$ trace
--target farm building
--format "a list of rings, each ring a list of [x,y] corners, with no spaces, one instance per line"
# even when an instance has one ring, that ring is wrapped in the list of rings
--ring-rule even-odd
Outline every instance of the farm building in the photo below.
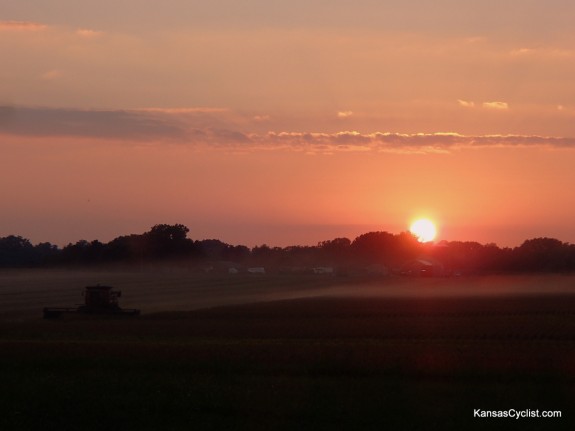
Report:
[[[445,272],[444,270],[444,266],[437,260],[425,257],[412,260],[403,265],[400,273],[403,275],[422,277],[443,276]]]
[[[389,271],[387,267],[383,265],[379,264],[372,264],[365,268],[366,273],[370,275],[374,275],[385,276],[389,275]]]
[[[266,272],[264,267],[251,267],[247,269],[247,271],[249,274],[253,274],[264,275]]]
[[[236,274],[241,273],[243,269],[241,264],[235,262],[229,261],[216,261],[218,262],[213,262],[204,268],[205,273],[231,274]]]
[[[332,267],[314,267],[313,269],[313,273],[315,274],[332,275],[334,274],[334,268]]]

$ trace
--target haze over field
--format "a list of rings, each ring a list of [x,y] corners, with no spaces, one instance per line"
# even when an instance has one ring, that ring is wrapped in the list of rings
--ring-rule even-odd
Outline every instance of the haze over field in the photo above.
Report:
[[[389,300],[395,299],[416,300],[450,299],[455,301],[469,299],[496,299],[506,298],[514,301],[523,298],[559,298],[573,295],[575,288],[573,276],[557,275],[491,276],[453,278],[418,278],[378,277],[369,279],[316,276],[284,276],[270,275],[257,277],[243,276],[207,276],[181,271],[83,271],[29,270],[5,270],[0,273],[0,320],[12,320],[23,321],[40,319],[42,307],[73,307],[83,302],[82,292],[83,286],[101,283],[119,288],[123,294],[121,301],[123,308],[139,307],[145,315],[161,312],[185,311],[232,305],[293,299],[334,298]]]
[[[312,245],[322,240],[377,230],[401,232],[417,217],[429,217],[439,226],[437,240],[470,240],[514,247],[527,238],[547,236],[574,243],[575,195],[568,190],[575,181],[575,57],[574,2],[563,0],[434,1],[294,1],[282,3],[258,0],[213,2],[169,0],[163,2],[54,0],[13,2],[0,0],[0,56],[0,200],[3,204],[0,237],[13,234],[61,245],[81,239],[108,241],[121,234],[142,232],[156,223],[185,223],[193,239],[218,238],[230,244]]]

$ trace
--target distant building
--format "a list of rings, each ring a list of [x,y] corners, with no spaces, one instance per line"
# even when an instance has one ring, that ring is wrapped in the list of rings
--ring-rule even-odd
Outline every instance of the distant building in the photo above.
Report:
[[[445,273],[443,265],[437,260],[425,257],[412,260],[403,265],[401,270],[401,274],[404,275],[420,277],[424,277],[443,276]]]
[[[316,274],[322,274],[333,275],[334,273],[334,268],[332,267],[314,267],[313,269],[313,273]]]
[[[265,268],[263,267],[250,267],[252,268],[248,268],[247,271],[250,274],[257,274],[262,275],[266,273]]]
[[[210,264],[204,267],[204,271],[207,273],[226,274],[239,274],[242,270],[242,265],[235,262],[229,261],[217,261]]]
[[[389,271],[387,267],[383,265],[379,264],[373,264],[368,266],[365,270],[366,270],[367,274],[372,275],[386,276],[389,275]]]

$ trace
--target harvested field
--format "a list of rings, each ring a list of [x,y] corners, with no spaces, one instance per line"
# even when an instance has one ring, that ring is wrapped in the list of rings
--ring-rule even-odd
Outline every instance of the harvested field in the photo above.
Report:
[[[416,280],[412,279],[344,280],[329,278],[226,278],[208,278],[177,274],[107,274],[101,281],[123,289],[126,301],[121,304],[142,308],[145,314],[136,319],[86,317],[73,315],[54,321],[43,321],[24,301],[37,305],[62,305],[75,286],[94,283],[93,274],[53,273],[53,278],[34,273],[27,285],[25,274],[13,273],[0,279],[3,302],[0,327],[1,429],[209,429],[507,429],[518,424],[521,429],[572,429],[575,425],[575,296],[572,288],[575,276],[499,277]],[[563,418],[483,419],[473,418],[473,410],[560,410]],[[16,295],[12,289],[23,286]]]

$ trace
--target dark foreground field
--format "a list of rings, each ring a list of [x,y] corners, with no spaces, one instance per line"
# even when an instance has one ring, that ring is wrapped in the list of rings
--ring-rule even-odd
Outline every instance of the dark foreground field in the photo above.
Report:
[[[0,430],[205,430],[258,430],[511,429],[575,429],[575,296],[567,294],[535,295],[506,295],[473,296],[347,297],[339,296],[296,299],[186,311],[145,314],[136,320],[68,317],[57,321],[30,320],[5,320],[0,323]],[[482,419],[473,417],[474,410],[560,410],[563,418]]]

